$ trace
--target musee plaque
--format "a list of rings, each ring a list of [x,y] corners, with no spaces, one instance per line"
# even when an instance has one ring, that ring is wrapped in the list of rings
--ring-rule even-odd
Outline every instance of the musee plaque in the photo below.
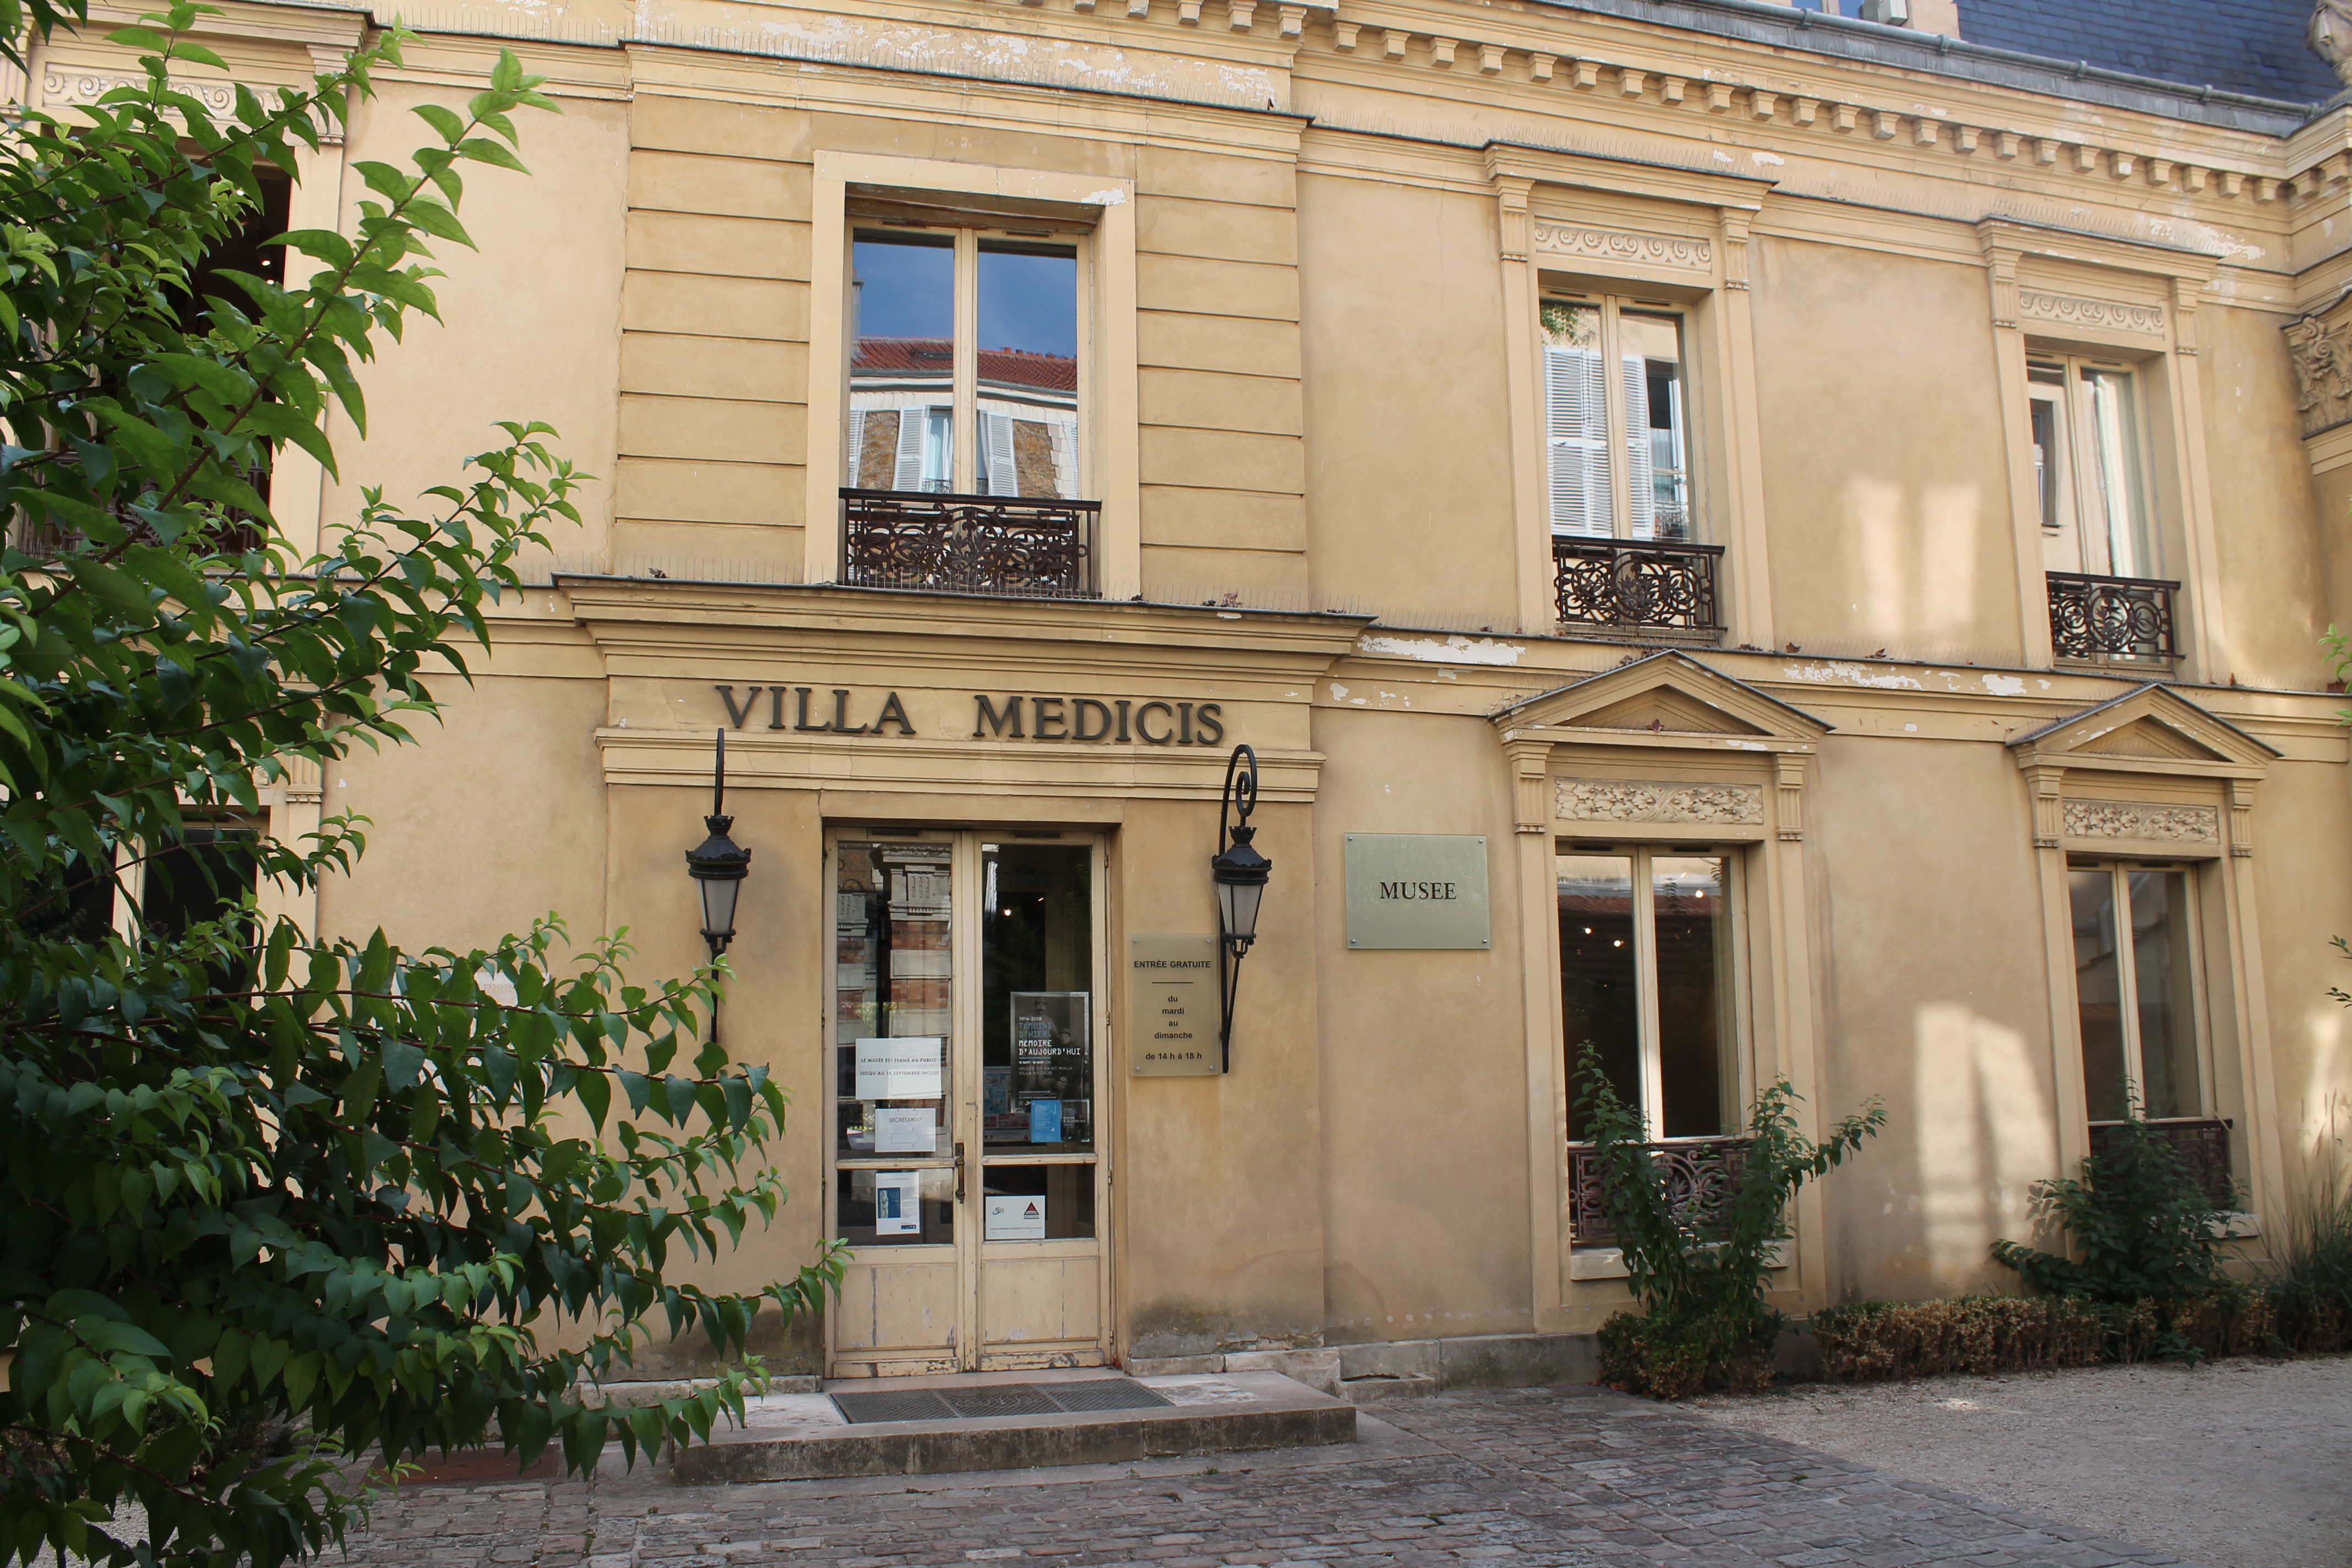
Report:
[[[1129,998],[1130,1010],[1129,1053],[1132,1073],[1140,1076],[1215,1075],[1221,1071],[1222,1055],[1217,1037],[1216,939],[1203,935],[1137,935],[1129,938]]]
[[[1349,834],[1345,836],[1347,930],[1349,949],[1490,949],[1487,839],[1484,835]]]

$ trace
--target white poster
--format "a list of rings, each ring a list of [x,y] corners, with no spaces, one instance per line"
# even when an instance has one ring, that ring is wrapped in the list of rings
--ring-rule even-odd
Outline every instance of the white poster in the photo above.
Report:
[[[987,1195],[984,1200],[984,1239],[992,1240],[1045,1239],[1045,1197],[1042,1194],[1020,1194],[1016,1195]]]
[[[881,1108],[874,1111],[874,1152],[878,1154],[897,1152],[932,1153],[937,1148],[937,1111],[929,1108]]]
[[[942,1073],[944,1041],[942,1037],[860,1038],[856,1041],[856,1095],[859,1100],[937,1099],[943,1095]]]
[[[875,1214],[875,1232],[877,1237],[920,1235],[919,1191],[921,1173],[914,1171],[901,1172],[877,1172],[874,1173]]]

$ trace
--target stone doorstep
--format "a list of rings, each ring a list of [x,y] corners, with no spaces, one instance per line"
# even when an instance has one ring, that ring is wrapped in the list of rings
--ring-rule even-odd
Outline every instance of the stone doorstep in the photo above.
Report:
[[[1372,1374],[1360,1377],[1343,1379],[1339,1384],[1343,1397],[1354,1405],[1425,1396],[1437,1393],[1440,1387],[1433,1377],[1409,1374]]]
[[[1307,1350],[1232,1352],[1157,1359],[1129,1358],[1129,1370],[1139,1377],[1171,1374],[1212,1375],[1246,1370],[1275,1370],[1328,1394],[1351,1398],[1350,1385],[1360,1378],[1426,1380],[1435,1389],[1467,1387],[1526,1387],[1591,1384],[1599,1372],[1597,1342],[1591,1333],[1524,1333],[1363,1342]]]
[[[747,1404],[748,1426],[714,1428],[709,1443],[687,1448],[671,1461],[672,1479],[695,1484],[924,1474],[1136,1461],[1158,1457],[1350,1443],[1357,1437],[1355,1407],[1273,1372],[1234,1372],[1206,1375],[1136,1378],[1174,1404],[1151,1409],[903,1422],[845,1423],[824,1394],[774,1394]],[[893,1389],[1056,1382],[1118,1373],[1049,1371],[888,1379]],[[831,1389],[879,1387],[885,1379],[832,1381]]]

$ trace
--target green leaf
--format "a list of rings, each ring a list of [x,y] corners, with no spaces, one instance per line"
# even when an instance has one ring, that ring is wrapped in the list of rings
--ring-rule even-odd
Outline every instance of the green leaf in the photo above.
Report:
[[[464,137],[464,122],[457,113],[441,105],[428,103],[415,106],[412,111],[425,121],[448,144],[456,146]]]

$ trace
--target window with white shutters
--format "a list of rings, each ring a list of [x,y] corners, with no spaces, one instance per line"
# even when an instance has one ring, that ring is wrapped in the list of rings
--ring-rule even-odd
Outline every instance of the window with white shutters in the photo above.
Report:
[[[1544,402],[1551,528],[1559,535],[1683,541],[1694,538],[1680,316],[1607,297],[1547,299],[1541,305]]]
[[[1604,379],[1599,351],[1547,345],[1544,353],[1552,528],[1558,533],[1609,536],[1614,531]]]

